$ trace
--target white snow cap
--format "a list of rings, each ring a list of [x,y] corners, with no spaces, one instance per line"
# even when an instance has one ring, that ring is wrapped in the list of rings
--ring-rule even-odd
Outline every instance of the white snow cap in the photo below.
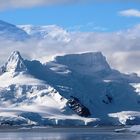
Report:
[[[20,72],[27,71],[27,69],[24,63],[24,61],[19,52],[18,51],[14,51],[11,55],[8,60],[5,64],[4,67],[6,72]]]
[[[76,54],[68,54],[70,55],[60,56],[56,57],[55,61],[61,64],[63,64],[69,66],[70,68],[79,72],[81,71],[81,72],[86,74],[87,72],[87,74],[91,73],[105,70],[106,71],[110,71],[111,69],[109,65],[106,60],[106,59],[102,54],[101,52],[86,52],[88,53]]]

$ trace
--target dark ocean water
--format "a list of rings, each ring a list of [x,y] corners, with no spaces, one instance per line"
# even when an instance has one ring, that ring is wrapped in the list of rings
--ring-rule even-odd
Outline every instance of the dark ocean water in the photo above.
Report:
[[[0,140],[140,140],[140,134],[132,133],[126,132],[128,133],[118,133],[114,132],[115,128],[101,128],[103,129],[95,128],[49,128],[41,129],[37,128],[35,129],[22,129],[18,130],[6,129],[0,131]]]

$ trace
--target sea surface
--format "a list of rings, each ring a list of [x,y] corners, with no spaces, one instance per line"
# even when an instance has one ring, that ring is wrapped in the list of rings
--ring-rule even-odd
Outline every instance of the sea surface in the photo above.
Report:
[[[10,128],[1,128],[0,131],[0,140],[140,140],[140,134],[139,134],[132,132],[123,132],[119,133],[115,132],[115,129],[117,129],[112,127],[94,128],[39,128],[35,127],[37,128],[18,128],[14,129]]]

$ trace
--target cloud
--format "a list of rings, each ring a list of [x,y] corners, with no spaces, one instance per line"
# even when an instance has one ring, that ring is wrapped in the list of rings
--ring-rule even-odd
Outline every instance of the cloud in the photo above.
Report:
[[[118,2],[122,2],[122,0],[0,0],[0,9],[2,10],[14,8],[23,8],[32,7],[41,6],[48,5],[63,4],[79,3],[93,3],[91,4],[98,3],[105,3],[109,2],[107,3]],[[135,3],[138,3],[139,5],[139,0],[133,0],[134,4]],[[132,0],[124,0],[124,2],[131,2]]]
[[[131,17],[140,17],[140,10],[134,9],[129,9],[121,11],[118,13],[122,16]]]
[[[112,61],[112,65],[115,65],[116,69],[118,67],[120,71],[129,72],[136,72],[140,74],[140,67],[136,65],[140,64],[139,63],[140,57],[140,51],[137,51],[133,50],[135,51],[122,52],[118,52],[114,53],[112,59],[116,61]]]
[[[136,26],[127,30],[124,30],[116,32],[68,32],[68,36],[69,40],[70,41],[66,42],[62,39],[58,40],[56,40],[56,38],[53,39],[50,37],[46,39],[42,40],[33,40],[33,39],[23,42],[8,41],[6,40],[1,41],[0,46],[0,64],[4,63],[12,51],[19,50],[23,56],[24,57],[28,59],[35,59],[39,60],[43,62],[46,62],[56,55],[60,55],[72,53],[77,53],[93,51],[101,51],[107,58],[107,60],[111,66],[111,67],[119,70],[122,72],[136,72],[140,74],[140,67],[139,63],[140,57],[140,25],[136,25]]]
[[[0,3],[0,9],[16,8],[20,8],[33,7],[42,5],[46,5],[59,4],[75,3],[79,2],[83,2],[86,0],[1,0]]]

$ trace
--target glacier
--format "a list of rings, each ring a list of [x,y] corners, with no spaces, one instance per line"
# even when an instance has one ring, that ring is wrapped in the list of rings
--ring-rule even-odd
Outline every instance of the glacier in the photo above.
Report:
[[[78,54],[70,54],[62,56],[56,56],[54,60],[43,64],[39,61],[35,60],[30,61],[23,58],[18,51],[14,51],[8,59],[6,63],[0,68],[0,101],[1,99],[0,108],[0,125],[44,125],[57,126],[55,125],[64,126],[82,126],[86,125],[90,126],[101,125],[131,125],[140,124],[140,96],[139,92],[140,78],[135,74],[124,74],[118,71],[111,68],[108,63],[105,57],[101,52],[90,52]]]

